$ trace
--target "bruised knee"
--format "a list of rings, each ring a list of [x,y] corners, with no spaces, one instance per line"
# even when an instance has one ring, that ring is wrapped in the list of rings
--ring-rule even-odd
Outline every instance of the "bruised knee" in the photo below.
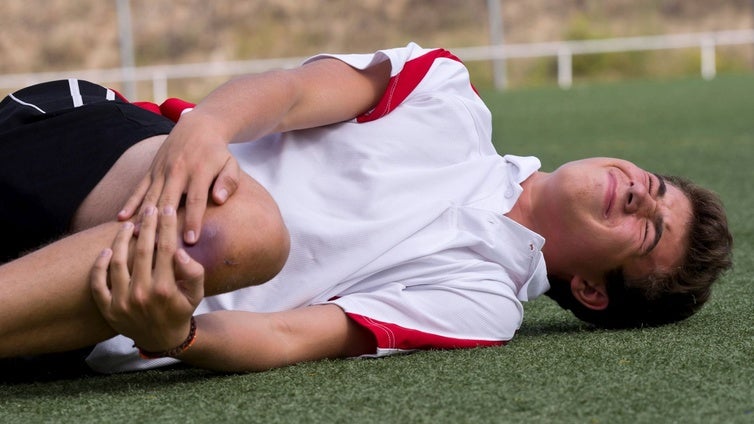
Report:
[[[290,238],[277,206],[267,191],[250,177],[245,176],[235,194],[222,207],[210,206],[205,217],[199,242],[192,246],[186,246],[186,251],[205,267],[205,294],[210,295],[230,291],[249,286],[263,283],[274,277],[283,267],[287,259],[290,246]]]

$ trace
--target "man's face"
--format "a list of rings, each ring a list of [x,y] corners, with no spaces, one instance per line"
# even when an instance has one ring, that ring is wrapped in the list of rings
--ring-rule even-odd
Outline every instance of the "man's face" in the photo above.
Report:
[[[605,272],[621,267],[626,278],[643,277],[655,272],[669,271],[680,264],[687,244],[686,240],[691,214],[691,204],[684,193],[658,176],[642,169],[627,161],[609,158],[591,158],[565,164],[550,174],[539,207],[544,207],[546,217],[540,224],[547,226],[547,240],[544,250],[547,255],[549,268],[566,278],[575,275],[596,283],[604,280]]]

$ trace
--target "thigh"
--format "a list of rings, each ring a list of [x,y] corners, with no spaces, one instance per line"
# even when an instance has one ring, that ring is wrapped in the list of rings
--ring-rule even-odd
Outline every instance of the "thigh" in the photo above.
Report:
[[[117,213],[124,204],[136,185],[147,172],[157,151],[168,135],[157,135],[141,141],[126,150],[85,198],[72,217],[70,229],[74,233],[115,219]]]
[[[3,200],[0,204],[0,224],[6,231],[0,241],[0,261],[10,260],[70,232],[72,219],[82,202],[124,152],[138,142],[156,135],[169,133],[172,123],[162,117],[129,104],[112,101],[98,103],[45,113],[22,120],[12,120],[17,114],[8,115],[0,128],[0,190],[3,194]],[[8,112],[12,104],[0,110]]]

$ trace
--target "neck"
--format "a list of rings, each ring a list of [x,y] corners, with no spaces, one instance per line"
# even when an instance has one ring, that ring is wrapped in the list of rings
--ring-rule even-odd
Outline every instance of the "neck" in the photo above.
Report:
[[[529,229],[533,231],[541,234],[541,226],[537,225],[536,213],[536,207],[541,185],[547,173],[537,171],[521,183],[523,191],[516,203],[509,212],[504,215]]]
[[[524,190],[513,208],[505,215],[511,219],[542,236],[547,240],[549,233],[548,223],[546,217],[541,216],[543,209],[548,206],[543,204],[544,190],[549,173],[541,172],[536,172],[520,184]],[[556,275],[560,275],[557,271],[557,262],[550,251],[555,245],[551,243],[545,243],[542,252],[548,265],[548,274]]]

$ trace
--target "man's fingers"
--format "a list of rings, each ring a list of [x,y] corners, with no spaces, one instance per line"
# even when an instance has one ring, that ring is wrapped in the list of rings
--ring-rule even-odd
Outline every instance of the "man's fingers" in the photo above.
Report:
[[[117,216],[118,220],[123,221],[132,217],[142,202],[152,182],[151,176],[148,173],[138,184],[131,195],[126,202]]]
[[[231,155],[218,175],[213,187],[213,200],[216,204],[220,205],[224,204],[227,199],[235,193],[239,185],[240,177],[240,168],[236,159]]]
[[[198,241],[200,234],[203,217],[206,210],[208,195],[207,187],[211,185],[212,175],[199,175],[192,177],[191,182],[188,189],[185,206],[185,212],[186,210],[183,239],[188,244],[194,244]]]
[[[185,192],[191,177],[183,165],[174,165],[168,172],[164,181],[164,185],[157,186],[153,184],[154,193],[149,193],[148,198],[152,205],[157,205],[160,210],[166,206],[171,206],[175,209],[177,209]],[[144,199],[146,204],[147,198]]]
[[[154,208],[160,197],[162,190],[164,180],[161,178],[150,178],[148,186],[143,189],[147,192],[139,200],[139,204],[133,207],[141,206],[138,214],[136,218],[136,225],[134,234],[138,236],[140,233],[142,221],[143,218],[146,214],[148,208]]]
[[[127,222],[122,225],[115,238],[112,245],[112,253],[109,259],[109,273],[112,296],[117,299],[124,299],[128,292],[131,278],[128,267],[128,262],[129,244],[134,232],[134,223]]]
[[[157,253],[154,267],[155,271],[154,280],[157,285],[167,282],[172,283],[173,258],[178,246],[177,231],[177,218],[175,210],[170,206],[166,206],[161,210],[158,227],[157,248]]]
[[[202,265],[189,256],[187,252],[181,248],[175,254],[175,268],[176,280],[181,281],[181,285],[188,300],[196,307],[204,295],[204,269]]]
[[[152,270],[158,219],[155,206],[147,206],[142,217],[139,235],[137,239],[135,253],[132,268],[132,294],[137,297],[146,292],[151,284],[152,276]]]
[[[107,314],[112,301],[112,294],[107,285],[107,277],[109,264],[113,253],[111,249],[104,249],[97,258],[90,274],[90,286],[95,303],[100,311],[103,315]]]

